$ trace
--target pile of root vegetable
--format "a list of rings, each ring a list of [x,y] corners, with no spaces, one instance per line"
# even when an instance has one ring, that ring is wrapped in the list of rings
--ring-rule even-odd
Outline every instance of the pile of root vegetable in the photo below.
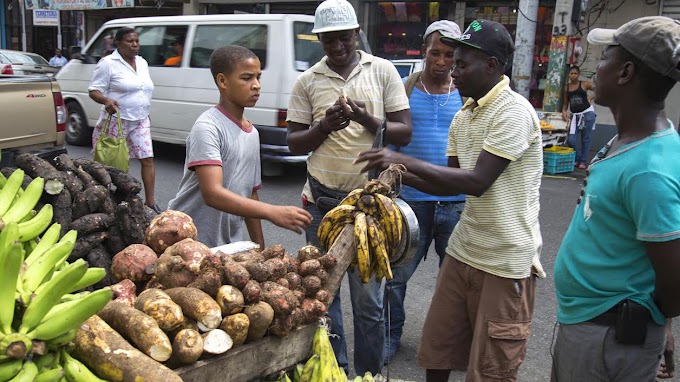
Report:
[[[15,157],[15,165],[24,171],[24,179],[22,184],[24,188],[36,177],[44,178],[44,189],[35,210],[39,211],[44,204],[51,204],[54,210],[52,223],[60,223],[62,236],[71,229],[77,231],[78,238],[69,258],[71,262],[83,257],[91,266],[105,268],[109,274],[93,287],[98,288],[116,283],[110,272],[112,257],[130,245],[143,243],[145,230],[151,220],[156,214],[152,209],[144,205],[138,194],[142,188],[141,183],[134,177],[113,167],[103,165],[85,158],[72,159],[66,154],[61,154],[51,162],[29,153],[23,153]],[[6,167],[0,170],[5,177],[9,177],[16,168]]]

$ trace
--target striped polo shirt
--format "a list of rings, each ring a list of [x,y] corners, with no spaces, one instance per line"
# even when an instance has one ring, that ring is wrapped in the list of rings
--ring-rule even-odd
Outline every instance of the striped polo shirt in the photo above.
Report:
[[[346,80],[327,66],[325,57],[299,76],[291,92],[287,117],[287,121],[309,125],[325,116],[326,110],[336,102],[341,94],[353,100],[364,102],[368,113],[377,119],[385,119],[386,113],[397,112],[409,108],[409,102],[399,74],[393,64],[386,60],[358,50],[360,57],[359,64],[355,67]],[[374,134],[357,122],[352,121],[347,128],[331,133],[317,149],[312,152],[307,161],[307,171],[328,188],[343,191],[349,191],[364,186],[368,175],[360,173],[363,163],[353,164],[359,153],[371,148],[374,138]],[[309,186],[305,184],[302,195],[313,201]]]
[[[523,97],[509,88],[509,79],[503,75],[502,80],[483,97],[476,102],[470,98],[456,115],[450,128],[447,156],[457,156],[462,169],[473,170],[482,150],[511,161],[508,166],[481,197],[468,196],[465,209],[449,240],[447,253],[462,262],[496,276],[515,279],[525,278],[530,276],[533,256],[539,256],[542,243],[538,219],[539,213],[539,191],[543,168],[541,131],[538,118],[531,104]]]

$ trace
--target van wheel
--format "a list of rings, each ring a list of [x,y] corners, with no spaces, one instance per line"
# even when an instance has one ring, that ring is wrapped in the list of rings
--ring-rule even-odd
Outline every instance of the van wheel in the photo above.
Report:
[[[75,102],[69,102],[66,104],[68,112],[68,118],[66,124],[66,132],[65,137],[68,144],[79,146],[86,146],[91,145],[92,133],[92,129],[87,125],[87,121],[84,112],[79,104]]]

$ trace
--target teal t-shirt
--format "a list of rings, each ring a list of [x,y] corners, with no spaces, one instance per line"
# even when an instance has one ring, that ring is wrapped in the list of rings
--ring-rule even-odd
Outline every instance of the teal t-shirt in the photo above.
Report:
[[[557,318],[560,323],[571,324],[583,322],[598,316],[625,299],[636,301],[649,309],[655,322],[663,326],[665,317],[653,300],[652,295],[655,289],[655,274],[645,248],[645,242],[662,242],[680,238],[680,137],[672,127],[662,132],[655,133],[644,139],[621,147],[601,160],[593,163],[582,193],[582,199],[576,209],[555,261],[554,274],[558,305]]]

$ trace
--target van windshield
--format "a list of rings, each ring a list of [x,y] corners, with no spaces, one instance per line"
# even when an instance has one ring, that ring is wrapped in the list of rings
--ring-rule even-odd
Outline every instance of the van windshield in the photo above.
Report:
[[[312,33],[313,23],[307,22],[301,22],[294,22],[294,40],[295,62],[294,68],[298,71],[304,71],[306,70],[320,60],[325,55],[316,34]]]

